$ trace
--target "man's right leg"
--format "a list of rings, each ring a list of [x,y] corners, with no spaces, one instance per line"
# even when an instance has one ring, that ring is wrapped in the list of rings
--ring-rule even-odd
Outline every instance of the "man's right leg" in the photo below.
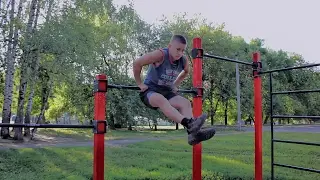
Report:
[[[140,97],[142,101],[146,106],[154,109],[158,109],[159,108],[165,115],[167,117],[176,122],[181,124],[187,129],[188,135],[188,142],[190,145],[194,145],[200,143],[200,142],[208,140],[214,136],[215,132],[216,131],[212,128],[205,128],[201,129],[201,127],[206,119],[206,115],[203,115],[195,119],[188,117],[184,117],[176,108],[172,106],[168,100],[161,94],[155,92],[149,89],[149,90],[140,93]]]
[[[154,92],[149,92],[147,95],[149,103],[151,106],[159,108],[164,114],[165,116],[174,121],[177,123],[181,123],[184,117],[185,118],[177,109],[172,106],[171,105],[167,99],[162,95],[158,93]]]
[[[196,134],[204,123],[206,119],[206,115],[203,115],[197,118],[199,120],[195,121],[194,121],[188,117],[183,116],[177,109],[173,107],[167,99],[161,94],[154,92],[151,91],[146,94],[148,101],[148,102],[152,107],[156,107],[160,109],[164,114],[165,116],[174,121],[181,124],[186,127],[189,134]]]

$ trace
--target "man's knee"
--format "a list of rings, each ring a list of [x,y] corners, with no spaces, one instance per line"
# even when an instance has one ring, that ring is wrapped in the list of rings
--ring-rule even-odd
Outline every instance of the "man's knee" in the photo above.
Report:
[[[188,99],[184,98],[183,97],[183,101],[182,106],[186,108],[191,108],[191,106],[192,108],[191,103]]]
[[[158,93],[154,92],[152,94],[148,95],[148,97],[150,105],[152,105],[154,107],[160,107],[164,105],[167,105],[168,103],[167,99],[162,95]]]
[[[176,108],[178,109],[182,109],[191,108],[192,106],[191,107],[191,102],[187,99],[181,96],[175,96],[174,98],[170,99],[170,104]]]

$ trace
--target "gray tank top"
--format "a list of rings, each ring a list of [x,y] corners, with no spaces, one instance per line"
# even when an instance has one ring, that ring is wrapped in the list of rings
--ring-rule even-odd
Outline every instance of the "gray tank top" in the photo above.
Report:
[[[146,78],[143,83],[150,87],[160,88],[171,89],[172,86],[177,77],[184,68],[186,61],[186,60],[183,55],[180,59],[173,62],[170,62],[168,48],[163,48],[162,50],[164,54],[164,60],[162,64],[161,64],[157,67],[153,64],[149,65],[147,73]]]

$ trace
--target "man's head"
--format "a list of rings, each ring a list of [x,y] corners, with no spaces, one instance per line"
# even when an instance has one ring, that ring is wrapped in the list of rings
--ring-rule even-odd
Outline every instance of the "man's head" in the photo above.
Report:
[[[173,35],[168,46],[170,55],[176,60],[180,59],[182,57],[187,45],[187,41],[185,37],[181,35]]]

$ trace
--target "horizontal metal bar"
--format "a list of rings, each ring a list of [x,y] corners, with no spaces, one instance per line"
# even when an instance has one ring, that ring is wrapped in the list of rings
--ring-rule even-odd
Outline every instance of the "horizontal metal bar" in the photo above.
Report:
[[[141,89],[137,86],[120,85],[108,84],[108,88],[121,89],[126,89],[135,90],[139,90]],[[196,90],[192,90],[191,88],[191,90],[179,89],[178,92],[184,93],[188,93],[197,94],[197,91]]]
[[[314,146],[320,146],[320,143],[312,143],[308,142],[294,141],[284,140],[274,139],[271,141],[276,142],[288,143],[295,144],[309,145]]]
[[[137,86],[132,86],[128,85],[130,86],[124,85],[120,85],[108,84],[108,88],[121,89],[128,89],[135,90],[139,90],[141,89]]]
[[[202,56],[206,57],[213,58],[226,61],[237,63],[241,64],[248,65],[252,66],[252,63],[238,60],[228,58],[214,55],[205,54]]]
[[[272,95],[277,94],[286,94],[301,93],[307,93],[316,92],[320,92],[320,89],[315,89],[313,90],[301,90],[287,91],[273,92],[271,93]]]
[[[60,124],[18,124],[4,123],[0,123],[0,127],[27,127],[44,128],[92,128],[95,126],[91,125],[76,125]]]
[[[320,66],[320,63],[316,63],[318,64],[308,64],[300,66],[297,66],[284,68],[269,70],[260,72],[260,74],[270,73],[275,72],[285,71],[289,70],[298,69],[307,68],[316,66]]]
[[[306,171],[318,173],[320,173],[320,170],[313,169],[300,167],[296,166],[281,164],[275,163],[272,165],[277,166],[284,167],[294,169]]]
[[[197,91],[193,90],[187,90],[179,89],[178,92],[185,93],[197,94]]]
[[[300,118],[301,120],[301,118],[314,119],[320,119],[320,116],[298,116],[284,115],[273,115],[272,118],[296,118],[296,119]]]

